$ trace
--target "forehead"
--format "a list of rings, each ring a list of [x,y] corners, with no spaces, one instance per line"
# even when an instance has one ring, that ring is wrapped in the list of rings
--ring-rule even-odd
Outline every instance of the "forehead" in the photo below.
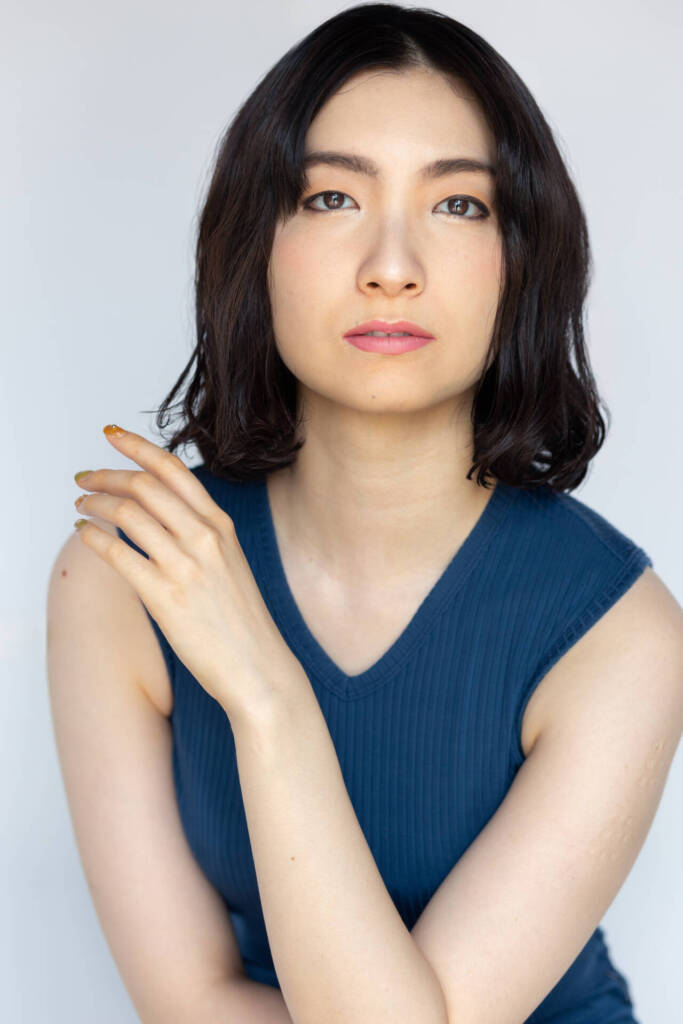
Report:
[[[306,151],[331,149],[365,153],[380,162],[382,155],[415,153],[416,157],[463,155],[493,164],[495,157],[495,139],[476,100],[463,84],[428,69],[413,69],[398,72],[381,69],[362,72],[346,82],[327,100],[311,123],[306,136]]]

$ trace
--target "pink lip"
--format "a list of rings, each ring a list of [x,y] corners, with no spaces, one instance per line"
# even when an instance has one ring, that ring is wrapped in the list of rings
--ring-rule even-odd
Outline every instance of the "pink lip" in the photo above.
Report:
[[[389,332],[394,331],[405,331],[415,337],[433,339],[434,336],[417,324],[403,320],[393,322],[389,322],[381,320],[371,320],[358,325],[345,332],[344,337],[348,337],[356,335],[363,335],[372,330]]]
[[[397,354],[423,347],[431,342],[435,338],[412,335],[406,335],[398,337],[381,337],[365,334],[353,334],[344,336],[347,342],[360,349],[369,352],[375,352],[385,354]]]
[[[404,320],[392,322],[380,320],[372,320],[363,323],[347,331],[344,336],[353,346],[365,351],[386,354],[397,354],[423,347],[435,338],[417,324]],[[399,331],[409,332],[406,336],[396,337],[376,337],[365,333],[373,330],[386,332]]]

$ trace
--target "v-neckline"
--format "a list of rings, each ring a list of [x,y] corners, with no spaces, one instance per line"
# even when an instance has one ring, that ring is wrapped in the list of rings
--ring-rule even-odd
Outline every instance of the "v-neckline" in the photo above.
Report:
[[[497,532],[516,496],[518,489],[498,482],[474,525],[400,634],[385,652],[367,669],[355,675],[348,675],[330,657],[308,627],[289,585],[278,546],[265,475],[256,485],[256,514],[258,533],[257,555],[264,571],[267,594],[274,602],[285,639],[308,673],[312,673],[330,690],[342,699],[353,699],[368,693],[382,684],[401,666],[436,620],[442,607],[463,584]]]

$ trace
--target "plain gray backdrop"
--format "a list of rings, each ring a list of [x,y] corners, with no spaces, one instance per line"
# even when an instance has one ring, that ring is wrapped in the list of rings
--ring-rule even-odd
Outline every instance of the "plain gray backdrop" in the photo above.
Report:
[[[50,719],[45,662],[45,603],[50,569],[76,518],[74,472],[86,468],[132,468],[101,435],[103,424],[116,422],[159,443],[151,415],[176,379],[194,346],[192,296],[193,246],[197,212],[217,140],[238,106],[283,52],[324,19],[352,4],[312,3],[121,0],[116,4],[5,0],[0,99],[2,118],[2,405],[3,472],[0,652],[2,711],[0,745],[2,787],[0,1017],[15,1024],[124,1024],[138,1020],[93,910],[72,831]],[[682,203],[680,114],[683,91],[683,6],[670,2],[548,2],[482,0],[435,5],[483,35],[521,74],[550,122],[586,208],[596,271],[589,299],[588,346],[598,385],[614,417],[607,441],[576,494],[649,552],[656,572],[683,604],[680,467],[682,350],[680,330]],[[680,1019],[680,976],[683,764],[679,747],[653,826],[631,872],[603,921],[610,952],[630,983],[638,1018],[645,1024]],[[199,461],[195,449],[181,453],[189,465]]]

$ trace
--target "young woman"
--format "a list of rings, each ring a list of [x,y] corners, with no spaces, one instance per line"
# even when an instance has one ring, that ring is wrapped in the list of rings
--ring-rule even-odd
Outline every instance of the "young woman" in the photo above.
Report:
[[[282,57],[239,110],[222,142],[201,217],[197,249],[197,347],[181,425],[164,450],[135,433],[106,430],[131,470],[98,470],[81,478],[80,527],[57,557],[49,594],[49,676],[55,731],[79,849],[102,927],[141,1020],[459,1024],[624,1024],[636,1021],[630,986],[609,955],[600,921],[625,880],[650,829],[682,728],[683,613],[642,548],[573,495],[606,436],[581,324],[591,261],[583,211],[547,123],[525,85],[506,61],[471,29],[435,11],[369,3],[333,16]],[[173,453],[196,443],[203,461],[189,468]],[[190,363],[159,411],[158,426],[188,372]]]

